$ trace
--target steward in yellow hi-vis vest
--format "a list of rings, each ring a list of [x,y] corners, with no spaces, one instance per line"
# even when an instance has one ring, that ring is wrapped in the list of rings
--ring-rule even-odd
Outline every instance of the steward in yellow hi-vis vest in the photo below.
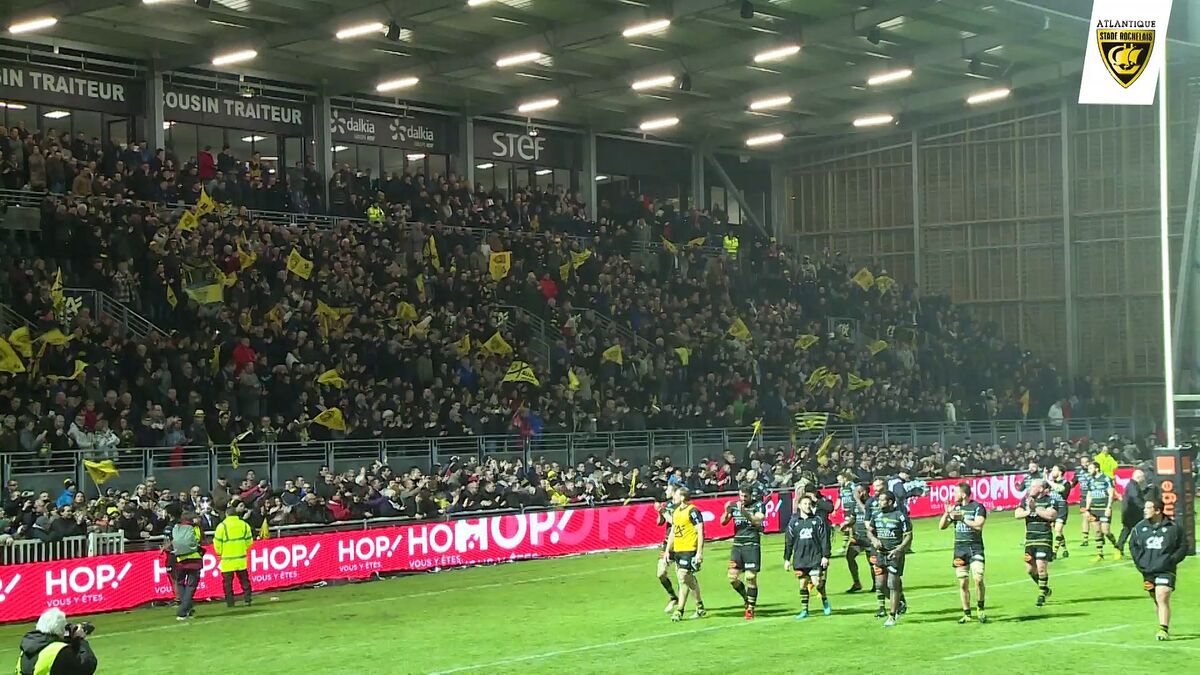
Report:
[[[226,512],[226,517],[216,528],[213,541],[215,553],[220,557],[219,567],[222,574],[226,604],[230,607],[234,607],[233,580],[236,575],[241,587],[245,605],[250,606],[252,598],[252,591],[248,570],[248,552],[253,542],[252,528],[240,518],[236,507],[230,507]]]
[[[740,243],[739,239],[730,232],[723,237],[723,246],[725,253],[729,256],[731,260],[737,260]]]
[[[671,561],[675,563],[680,587],[679,601],[672,615],[672,621],[682,620],[689,593],[694,593],[696,597],[696,610],[692,618],[700,618],[706,614],[695,572],[699,571],[702,562],[704,541],[704,514],[691,503],[689,490],[684,487],[678,487],[673,495],[675,507],[671,514],[671,528],[666,547],[666,551]]]

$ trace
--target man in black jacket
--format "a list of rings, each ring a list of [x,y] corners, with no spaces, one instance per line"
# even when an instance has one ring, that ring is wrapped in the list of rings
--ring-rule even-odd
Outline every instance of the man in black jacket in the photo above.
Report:
[[[1144,504],[1155,496],[1155,486],[1148,483],[1145,472],[1139,468],[1132,473],[1130,480],[1126,485],[1121,507],[1122,528],[1116,545],[1117,551],[1123,554],[1126,543],[1135,526],[1139,523],[1143,516]]]
[[[1144,588],[1155,602],[1160,627],[1156,634],[1156,640],[1163,641],[1169,639],[1170,598],[1175,586],[1177,565],[1187,556],[1186,537],[1182,529],[1171,520],[1163,515],[1163,501],[1157,497],[1145,500],[1143,511],[1145,518],[1134,527],[1130,543],[1130,550],[1135,566],[1143,574]]]
[[[52,675],[92,675],[97,669],[98,661],[86,639],[87,631],[81,626],[74,626],[68,636],[67,618],[62,610],[54,608],[47,610],[40,616],[35,629],[22,637],[17,668],[18,675],[32,675],[36,673],[48,673]]]

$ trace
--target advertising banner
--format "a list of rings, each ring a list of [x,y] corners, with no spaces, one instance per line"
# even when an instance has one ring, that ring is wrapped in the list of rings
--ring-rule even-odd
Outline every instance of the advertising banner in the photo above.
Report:
[[[142,84],[140,80],[90,72],[58,69],[46,66],[3,62],[0,66],[0,84],[5,100],[119,114],[140,114],[144,106]]]
[[[1080,104],[1131,105],[1153,105],[1160,72],[1165,66],[1169,22],[1173,0],[1157,0],[1153,2],[1130,3],[1123,0],[1094,0],[1092,16],[1088,29],[1079,97]]]
[[[665,526],[657,525],[653,504],[607,506],[383,527],[368,530],[295,536],[255,542],[249,553],[249,571],[255,592],[335,580],[361,579],[377,573],[409,572],[653,546],[664,541]],[[33,619],[48,607],[59,607],[69,614],[86,614],[125,609],[157,600],[172,599],[173,590],[164,555],[155,551],[0,567],[0,622]],[[718,519],[732,497],[698,499],[693,501],[703,514],[708,539],[732,537],[732,524],[721,526]],[[223,595],[217,557],[207,548],[197,599],[208,599]],[[766,532],[780,532],[779,496],[774,493],[768,497]]]
[[[420,113],[411,113],[403,117],[334,107],[331,111],[331,139],[336,142],[362,143],[371,145],[421,150],[446,154],[457,151],[457,129],[452,118]]]
[[[169,86],[164,88],[163,109],[165,119],[170,121],[199,124],[232,129],[260,131],[296,137],[306,137],[312,134],[312,106],[308,104],[256,96],[251,98],[210,91]]]
[[[551,130],[542,130],[535,136],[529,135],[524,127],[512,126],[495,126],[482,122],[476,122],[474,126],[474,151],[477,159],[487,159],[554,168],[582,169],[582,136]]]

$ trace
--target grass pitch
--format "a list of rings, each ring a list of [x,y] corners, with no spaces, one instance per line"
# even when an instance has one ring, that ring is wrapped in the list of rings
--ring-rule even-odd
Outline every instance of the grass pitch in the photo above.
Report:
[[[1194,558],[1181,565],[1169,643],[1154,642],[1157,617],[1130,561],[1093,561],[1094,547],[1079,548],[1077,511],[1068,526],[1071,557],[1052,565],[1050,582],[1054,592],[1046,608],[1035,608],[1036,587],[1023,572],[1022,526],[1008,513],[991,513],[986,531],[989,624],[956,624],[961,612],[951,563],[951,531],[939,532],[931,518],[916,522],[915,551],[906,564],[906,588],[910,609],[895,628],[882,628],[872,593],[842,594],[851,585],[843,559],[831,563],[832,617],[819,614],[797,622],[798,583],[782,566],[782,536],[765,538],[757,620],[745,622],[739,599],[725,578],[728,544],[709,545],[700,579],[710,616],[673,625],[663,610],[667,600],[655,577],[656,551],[647,550],[525,562],[258,596],[252,608],[226,609],[222,603],[202,603],[193,622],[176,623],[173,608],[149,608],[92,617],[99,628],[91,641],[100,659],[100,674],[245,672],[271,673],[601,673],[657,671],[699,673],[841,673],[880,668],[892,673],[1016,673],[1063,669],[1133,673],[1190,672],[1200,657],[1200,591]],[[0,626],[0,639],[15,648],[19,637],[31,624]]]

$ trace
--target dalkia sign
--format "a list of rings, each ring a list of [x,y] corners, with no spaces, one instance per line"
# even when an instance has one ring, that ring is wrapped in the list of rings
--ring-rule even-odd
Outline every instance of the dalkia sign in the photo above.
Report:
[[[256,592],[334,580],[361,579],[376,573],[408,572],[653,546],[664,541],[665,527],[656,524],[656,514],[650,503],[507,515],[376,528],[371,530],[298,536],[256,542],[249,552],[249,572]],[[58,607],[72,615],[118,610],[173,597],[172,581],[161,552],[143,552],[0,567],[0,622],[33,619],[48,607]],[[731,498],[706,498],[694,500],[704,517],[707,536],[714,539],[732,536],[732,524],[719,525],[719,516]],[[210,553],[205,556],[197,599],[215,598],[223,594],[217,558]],[[770,495],[767,508],[766,532],[780,532],[779,495]]]
[[[417,149],[443,153],[452,152],[450,124],[449,120],[428,115],[396,117],[372,113],[334,108],[331,112],[331,137],[333,141],[358,143],[407,149]]]
[[[1165,67],[1165,53],[1172,0],[1154,0],[1134,4],[1123,0],[1095,0],[1088,34],[1079,99],[1082,104],[1153,105],[1160,71]]]

